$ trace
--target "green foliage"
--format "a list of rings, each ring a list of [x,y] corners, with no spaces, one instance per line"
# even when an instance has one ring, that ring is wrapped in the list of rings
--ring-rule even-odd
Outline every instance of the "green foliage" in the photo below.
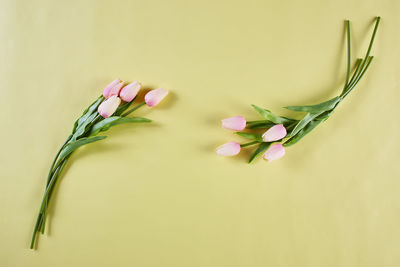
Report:
[[[287,109],[300,112],[317,113],[319,113],[328,110],[333,109],[338,102],[340,101],[340,97],[338,96],[336,97],[334,97],[334,98],[316,105],[302,106],[290,106],[284,107]]]
[[[106,136],[96,136],[94,137],[84,137],[79,139],[75,141],[72,141],[66,145],[60,154],[59,159],[59,161],[61,161],[66,157],[69,155],[78,148],[84,145],[98,141],[106,138]]]
[[[146,118],[134,117],[127,117],[114,116],[107,118],[93,125],[89,134],[91,136],[96,135],[100,132],[105,131],[112,127],[113,126],[120,124],[129,123],[146,123],[151,122],[151,120]]]
[[[253,140],[260,142],[263,142],[262,135],[253,133],[237,132],[236,133],[236,134],[243,137],[248,139]]]
[[[372,61],[373,57],[369,55],[374,41],[378,26],[380,21],[380,17],[377,17],[374,29],[367,52],[364,59],[357,59],[353,72],[351,69],[351,56],[350,33],[350,22],[346,20],[347,46],[347,69],[344,87],[340,95],[321,103],[315,105],[295,106],[287,106],[286,109],[298,112],[306,112],[305,116],[299,121],[289,118],[275,115],[270,111],[252,104],[253,108],[266,120],[253,121],[247,122],[247,129],[269,128],[276,124],[283,124],[288,132],[287,137],[283,143],[286,147],[293,145],[299,141],[314,129],[321,123],[329,118],[342,100],[351,92],[361,79],[366,72]],[[259,146],[251,157],[249,162],[253,161],[257,156],[265,151],[269,147],[269,143],[263,143],[260,135],[248,133],[236,133],[248,139],[258,141],[242,145],[245,146],[252,145],[260,142]]]
[[[258,147],[254,153],[253,153],[248,162],[249,163],[250,163],[257,157],[261,154],[265,152],[269,147],[272,144],[269,142],[262,142]]]
[[[255,105],[252,105],[253,108],[262,116],[267,120],[272,122],[276,124],[285,124],[293,122],[293,119],[288,118],[284,117],[278,116],[274,114],[270,111],[266,109],[261,108]]]
[[[100,104],[104,99],[105,98],[101,95],[90,105],[85,110],[81,116],[75,122],[73,128],[72,133],[74,133],[76,129],[82,125],[82,123],[83,123],[88,120],[88,119],[93,113],[97,111],[97,109]]]

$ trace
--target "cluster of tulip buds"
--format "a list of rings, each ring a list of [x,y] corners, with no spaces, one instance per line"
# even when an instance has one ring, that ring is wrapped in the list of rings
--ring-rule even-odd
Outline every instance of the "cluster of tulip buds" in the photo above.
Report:
[[[267,130],[261,135],[262,141],[270,144],[267,150],[263,154],[263,158],[268,161],[276,160],[282,158],[285,154],[285,149],[280,142],[287,134],[287,130],[283,124],[276,124]],[[244,144],[240,144],[236,142],[229,142],[222,145],[218,147],[216,151],[217,155],[224,156],[234,156],[240,153],[242,147],[259,143],[258,141],[248,143]],[[241,116],[235,116],[222,120],[222,127],[226,129],[237,131],[241,131],[245,129],[247,123],[245,118]]]
[[[127,110],[135,99],[141,87],[140,83],[136,81],[126,85],[120,79],[116,79],[104,88],[103,94],[96,99],[83,113],[75,122],[72,132],[58,151],[50,168],[47,179],[46,188],[36,221],[32,237],[30,248],[34,249],[37,240],[38,232],[44,234],[49,205],[55,187],[65,165],[73,152],[80,147],[95,142],[105,139],[107,136],[98,134],[107,130],[116,125],[127,123],[147,123],[152,121],[150,119],[138,117],[126,117],[140,107],[146,105],[150,107],[157,106],[168,93],[167,89],[161,88],[149,91],[144,97],[144,101]]]
[[[246,121],[245,117],[239,116],[232,117],[222,120],[222,127],[236,131],[241,131],[246,128],[251,129],[267,129],[262,135],[254,133],[242,132],[235,132],[239,135],[253,141],[245,144],[240,144],[236,142],[229,142],[217,148],[217,154],[221,156],[233,156],[239,154],[242,148],[251,145],[258,145],[258,147],[250,158],[249,163],[262,153],[265,160],[270,161],[282,158],[285,154],[285,147],[295,144],[311,132],[319,125],[330,117],[341,102],[344,99],[349,95],[359,82],[366,72],[371,63],[374,58],[370,54],[381,17],[376,17],[375,25],[365,58],[358,58],[355,64],[355,68],[351,67],[350,21],[346,20],[347,46],[347,68],[345,84],[340,95],[315,105],[289,106],[285,106],[286,109],[304,114],[301,120],[275,115],[270,111],[254,105],[251,106],[263,117],[263,120],[255,121]]]
[[[137,81],[131,83],[125,86],[123,82],[119,79],[116,79],[104,88],[103,95],[106,100],[101,103],[98,108],[98,112],[102,117],[107,118],[113,115],[114,113],[121,104],[121,100],[125,102],[131,102],[137,95],[142,85]],[[162,88],[149,91],[145,96],[145,103],[150,107],[156,106],[168,93],[167,89]]]

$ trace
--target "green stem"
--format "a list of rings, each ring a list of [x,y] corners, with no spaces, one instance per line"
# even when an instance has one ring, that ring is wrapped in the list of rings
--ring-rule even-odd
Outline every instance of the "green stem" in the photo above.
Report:
[[[56,164],[58,158],[61,152],[69,141],[71,140],[72,136],[72,134],[68,136],[68,137],[60,148],[57,152],[55,158],[54,158],[50,168],[49,171],[47,179],[46,186],[47,187],[49,183],[51,178],[54,174],[54,168]],[[41,231],[43,234],[44,230],[44,224],[41,228]],[[48,202],[46,199],[46,209],[47,211]],[[56,167],[58,168],[58,163]]]
[[[364,60],[361,60],[362,64],[358,63],[357,68],[351,80],[347,85],[343,91],[341,95],[341,99],[348,95],[357,84],[360,80],[368,68],[373,58],[369,56],[369,55],[371,51],[372,47],[380,21],[380,17],[377,17],[376,20],[375,26],[373,32]]]
[[[146,104],[147,103],[143,102],[141,103],[129,110],[123,114],[122,113],[121,117],[125,117],[142,106]]]
[[[49,184],[46,188],[39,211],[35,226],[31,242],[30,248],[33,250],[36,239],[38,230],[40,229],[41,223],[43,220],[43,210],[45,206],[45,202],[50,189],[55,182],[57,180],[55,179],[58,175],[59,174],[57,170],[61,167],[59,165],[56,170],[51,179]]]
[[[356,68],[351,78],[346,87],[346,91],[349,87],[357,77],[357,75],[356,75],[361,68],[362,62],[363,61],[360,57],[356,62]]]
[[[348,20],[346,21],[347,31],[347,69],[345,85],[344,86],[343,91],[345,90],[348,84],[349,80],[350,73],[351,57],[351,52],[350,29],[350,21]]]
[[[242,144],[239,146],[244,147],[256,144],[261,143],[257,141],[253,141],[248,143]]]
[[[50,203],[51,197],[58,180],[70,156],[67,156],[61,163],[60,167],[57,172],[55,181],[53,185],[50,189],[47,197],[44,209],[44,212],[42,216],[42,221],[40,225],[40,231],[43,235],[44,233],[45,227],[47,214],[48,212],[48,207]]]
[[[57,153],[53,161],[48,174],[47,183],[46,182],[47,186],[50,180],[54,170],[53,169],[55,165],[55,164],[57,161],[58,157],[63,149],[64,149],[65,145],[71,140],[72,136],[72,135],[73,134],[69,135],[65,142],[63,144],[57,152]]]
[[[361,79],[370,65],[373,59],[373,56],[372,56],[370,57],[369,58],[367,64],[365,67],[354,81],[349,87],[349,88],[341,97],[342,99],[346,97],[355,87]]]

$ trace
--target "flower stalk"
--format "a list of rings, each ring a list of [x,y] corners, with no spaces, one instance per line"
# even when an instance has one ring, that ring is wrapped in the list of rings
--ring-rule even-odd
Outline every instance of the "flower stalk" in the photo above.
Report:
[[[344,86],[340,95],[329,100],[315,105],[297,106],[288,106],[284,108],[292,111],[305,113],[304,117],[300,120],[276,115],[270,111],[254,105],[251,106],[264,118],[263,120],[247,121],[247,123],[243,117],[247,130],[262,129],[266,129],[263,135],[247,132],[235,132],[240,136],[253,141],[240,145],[241,148],[257,144],[259,145],[249,160],[249,164],[259,155],[263,154],[263,158],[269,161],[279,159],[285,155],[285,147],[288,147],[298,142],[320,124],[328,119],[340,103],[344,99],[349,95],[365,74],[371,63],[374,57],[370,55],[380,21],[381,17],[376,17],[373,33],[366,53],[364,59],[360,58],[356,60],[354,71],[351,70],[351,40],[350,21],[346,19],[347,59],[347,67]],[[241,127],[239,121],[231,118],[223,120],[223,127],[229,129],[237,130]],[[224,125],[224,121],[231,122],[228,126]],[[234,118],[238,118],[241,116],[236,116]]]
[[[45,190],[34,227],[30,247],[31,249],[35,249],[39,233],[44,234],[45,230],[46,220],[51,199],[56,185],[62,174],[64,168],[72,154],[77,148],[107,138],[98,134],[105,131],[116,125],[127,123],[148,123],[152,121],[146,118],[134,117],[126,117],[130,114],[147,103],[143,102],[126,111],[131,105],[140,89],[140,85],[137,81],[124,87],[120,79],[116,79],[105,88],[102,96],[98,97],[83,113],[81,117],[77,119],[74,124],[72,132],[67,138],[57,152],[50,167],[47,179]],[[169,92],[163,89],[161,97],[155,90],[150,91],[151,95],[148,99],[152,99],[153,96],[158,98],[153,101],[151,106],[156,106]]]

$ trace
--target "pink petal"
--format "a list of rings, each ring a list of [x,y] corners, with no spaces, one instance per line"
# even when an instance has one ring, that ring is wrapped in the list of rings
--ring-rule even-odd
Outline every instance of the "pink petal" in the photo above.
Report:
[[[130,102],[135,98],[141,87],[140,83],[137,81],[136,81],[132,83],[122,88],[122,89],[120,92],[120,97],[123,101],[128,102]]]
[[[119,83],[120,83],[121,80],[118,78],[116,79],[105,87],[104,92],[103,90],[103,95],[106,99],[110,97],[110,92],[113,87]]]
[[[102,117],[107,118],[111,116],[115,112],[119,105],[121,101],[119,97],[115,95],[112,96],[101,103],[98,108],[98,112]]]
[[[246,127],[246,121],[244,117],[240,116],[236,116],[232,117],[225,119],[222,120],[222,127],[227,129],[239,131],[242,130]]]
[[[266,131],[262,136],[263,140],[266,142],[270,142],[279,140],[285,137],[287,134],[286,128],[281,124],[277,124],[279,125],[275,125]]]
[[[285,154],[285,150],[282,144],[278,143],[275,143],[270,146],[267,151],[263,154],[263,158],[268,161],[272,161],[275,160],[282,158]]]
[[[168,95],[168,90],[167,90],[163,88],[159,88],[159,89],[152,90],[148,92],[145,96],[145,101],[148,106],[151,107],[155,106],[160,103],[161,100]]]
[[[218,147],[216,151],[217,155],[222,156],[232,156],[237,155],[240,151],[241,149],[240,144],[239,144],[235,142],[229,142],[225,144]]]
[[[118,96],[121,89],[124,85],[124,82],[121,82],[117,84],[110,90],[109,95],[109,97],[108,98],[114,95]]]

